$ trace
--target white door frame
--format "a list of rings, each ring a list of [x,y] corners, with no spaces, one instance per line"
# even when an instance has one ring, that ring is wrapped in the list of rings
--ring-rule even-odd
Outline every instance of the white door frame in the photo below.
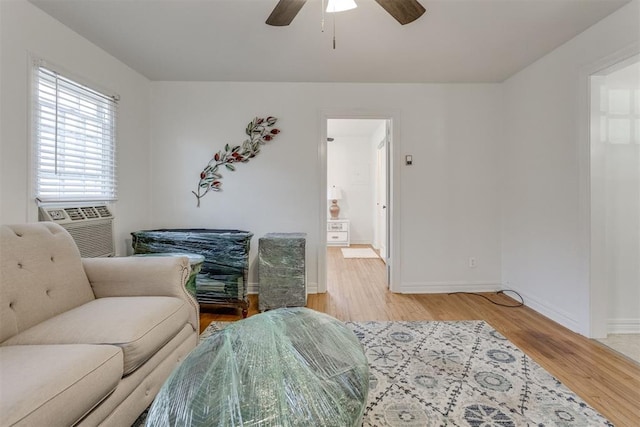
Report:
[[[582,238],[581,245],[583,252],[581,257],[585,264],[582,270],[583,279],[589,286],[589,291],[586,324],[582,324],[579,332],[591,338],[601,338],[607,335],[608,306],[605,253],[605,219],[600,208],[605,205],[604,195],[600,188],[596,179],[602,172],[598,164],[592,161],[591,130],[591,76],[606,74],[606,70],[640,53],[640,43],[636,42],[581,69],[578,82],[579,86],[578,136],[579,176],[579,202],[580,210],[579,227]]]
[[[326,271],[327,203],[326,191],[327,185],[327,120],[334,119],[373,119],[388,120],[391,124],[389,143],[390,143],[387,175],[389,180],[389,226],[387,231],[389,236],[388,255],[389,289],[393,292],[400,292],[400,261],[401,257],[399,240],[400,236],[400,156],[400,114],[396,111],[364,111],[359,109],[344,111],[323,111],[320,116],[321,137],[318,147],[318,172],[320,179],[320,187],[318,191],[318,197],[320,201],[319,246],[317,253],[318,283],[318,294],[327,292]]]

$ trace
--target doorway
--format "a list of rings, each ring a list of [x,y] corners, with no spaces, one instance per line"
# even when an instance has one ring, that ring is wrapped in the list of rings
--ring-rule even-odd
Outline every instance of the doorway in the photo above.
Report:
[[[373,275],[370,279],[376,282],[384,282],[385,287],[389,288],[390,278],[390,201],[390,179],[391,120],[384,118],[327,118],[326,123],[326,176],[327,198],[326,222],[327,246],[325,270],[326,286],[330,290],[332,286],[342,286],[343,278],[347,276],[343,271],[348,271],[351,278],[355,275]]]
[[[640,362],[640,55],[635,55],[589,76],[590,92],[590,145],[591,238],[592,328],[592,336],[616,350]]]

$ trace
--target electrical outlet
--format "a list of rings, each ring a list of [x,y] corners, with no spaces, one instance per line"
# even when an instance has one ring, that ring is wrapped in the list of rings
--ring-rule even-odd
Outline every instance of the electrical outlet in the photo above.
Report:
[[[475,257],[469,257],[469,268],[473,268],[477,267],[477,261]]]

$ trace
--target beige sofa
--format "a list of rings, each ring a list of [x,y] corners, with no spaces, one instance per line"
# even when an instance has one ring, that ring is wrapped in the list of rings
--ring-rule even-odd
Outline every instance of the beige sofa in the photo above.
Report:
[[[134,257],[82,259],[72,237],[58,224],[42,223],[0,226],[0,426],[60,426],[81,425],[130,426],[150,403],[172,370],[197,344],[199,329],[198,304],[184,288],[189,271],[187,258],[153,257]]]

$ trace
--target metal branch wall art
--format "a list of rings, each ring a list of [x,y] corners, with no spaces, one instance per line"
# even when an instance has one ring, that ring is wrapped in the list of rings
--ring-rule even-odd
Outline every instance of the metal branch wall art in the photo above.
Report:
[[[197,206],[200,207],[200,199],[206,195],[209,191],[220,191],[222,175],[219,170],[223,166],[230,171],[236,171],[235,163],[246,163],[260,152],[260,146],[272,141],[281,131],[273,126],[277,123],[277,118],[270,116],[266,118],[255,118],[247,125],[245,132],[249,138],[244,141],[242,145],[232,146],[226,144],[224,149],[217,152],[200,174],[200,179],[197,190],[191,192],[197,197]]]

